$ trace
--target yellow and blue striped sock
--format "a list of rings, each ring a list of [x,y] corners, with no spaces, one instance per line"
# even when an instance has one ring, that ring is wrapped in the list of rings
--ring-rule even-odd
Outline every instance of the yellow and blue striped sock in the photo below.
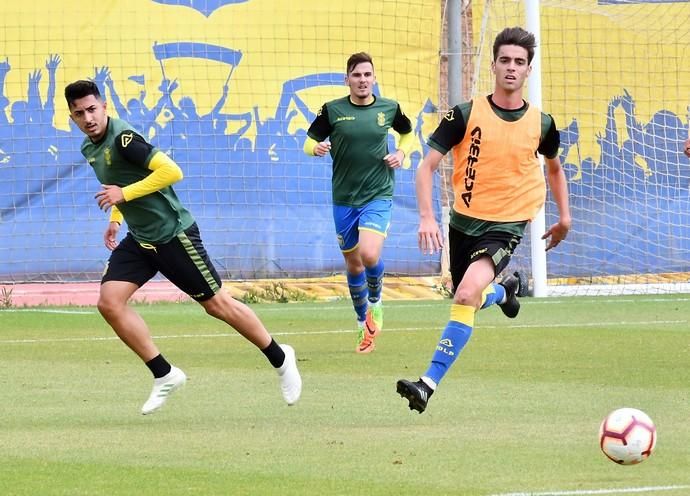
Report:
[[[443,332],[433,355],[428,369],[424,376],[438,384],[450,368],[468,341],[472,333],[474,322],[475,312],[475,308],[471,306],[453,304],[451,308],[451,314],[450,319]]]

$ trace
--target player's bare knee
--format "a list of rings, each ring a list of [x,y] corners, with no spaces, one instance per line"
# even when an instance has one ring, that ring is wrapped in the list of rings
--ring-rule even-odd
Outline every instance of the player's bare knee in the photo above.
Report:
[[[372,267],[378,264],[379,259],[379,255],[377,250],[372,250],[371,252],[363,251],[361,253],[362,262],[365,267]]]
[[[475,292],[462,287],[460,287],[456,290],[453,301],[456,304],[473,307],[479,309],[481,302],[481,295]]]
[[[353,261],[355,260],[347,260],[346,265],[346,269],[349,274],[354,274],[354,275],[362,273],[364,270],[364,264],[360,261],[362,260]]]
[[[220,292],[213,297],[201,303],[207,314],[218,319],[226,322],[232,324],[240,319],[245,305],[238,301],[233,299],[230,295]]]
[[[97,304],[97,308],[99,312],[103,317],[107,319],[111,316],[117,315],[117,313],[121,310],[122,306],[119,302],[112,298],[106,297],[101,295],[98,300]]]

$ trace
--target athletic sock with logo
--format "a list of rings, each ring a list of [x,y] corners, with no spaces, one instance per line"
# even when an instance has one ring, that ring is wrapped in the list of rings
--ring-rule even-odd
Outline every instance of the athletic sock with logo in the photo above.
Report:
[[[359,274],[352,274],[347,271],[346,276],[349,290],[358,321],[363,323],[366,319],[366,316],[368,301],[369,290],[368,289],[365,271]]]
[[[374,303],[380,300],[382,291],[384,270],[384,263],[380,258],[376,265],[369,267],[365,267],[365,271],[368,288],[368,298],[369,302]]]
[[[475,308],[470,306],[453,304],[451,308],[451,315],[448,323],[441,336],[440,340],[432,357],[430,365],[423,377],[428,378],[436,385],[440,382],[452,365],[470,338],[474,324]]]

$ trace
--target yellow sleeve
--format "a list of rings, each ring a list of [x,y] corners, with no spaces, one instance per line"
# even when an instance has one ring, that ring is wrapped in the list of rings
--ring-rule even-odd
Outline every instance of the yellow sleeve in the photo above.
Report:
[[[129,201],[153,193],[173,184],[183,178],[183,173],[179,166],[169,157],[165,153],[158,151],[150,160],[148,167],[153,172],[143,179],[127,186],[122,189],[125,201]]]
[[[116,222],[121,225],[122,224],[124,219],[122,214],[118,208],[114,205],[111,208],[110,213],[110,217],[109,222]]]
[[[317,141],[307,136],[307,138],[306,138],[303,146],[303,150],[306,154],[311,156],[315,156],[314,151],[313,151],[315,146],[319,144],[318,143]]]
[[[413,131],[408,133],[402,134],[401,133],[398,145],[398,149],[402,151],[405,155],[403,161],[402,167],[406,169],[410,167],[411,163],[409,158],[410,152],[414,144],[414,135]]]
[[[406,159],[409,155],[411,150],[414,143],[414,132],[410,132],[405,134],[401,134],[398,145],[398,149],[404,152]]]

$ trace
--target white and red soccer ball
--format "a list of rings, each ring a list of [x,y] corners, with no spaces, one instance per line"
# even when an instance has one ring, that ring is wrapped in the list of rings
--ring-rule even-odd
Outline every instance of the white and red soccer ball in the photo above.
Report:
[[[640,410],[632,408],[620,408],[607,415],[602,422],[599,431],[599,438],[601,450],[611,460],[622,465],[631,465],[640,463],[651,455],[655,446],[657,437],[655,425],[648,415]]]

